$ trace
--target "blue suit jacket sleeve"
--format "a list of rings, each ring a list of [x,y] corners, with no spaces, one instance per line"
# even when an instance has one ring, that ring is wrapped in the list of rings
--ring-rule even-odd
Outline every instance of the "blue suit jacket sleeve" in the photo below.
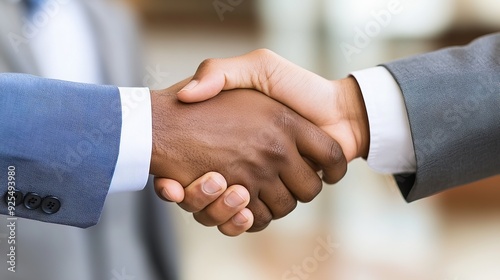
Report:
[[[35,209],[29,209],[23,203],[15,207],[15,216],[48,222],[83,227],[87,227],[97,223],[111,182],[119,151],[121,127],[121,107],[118,87],[89,85],[45,79],[23,74],[0,74],[0,194],[3,198],[0,202],[0,214],[9,214],[4,198],[8,187],[8,167],[15,168],[15,188],[25,196],[30,193],[35,193],[42,199],[55,196],[60,202],[60,208],[56,213],[47,214],[40,205]]]
[[[452,187],[464,184],[500,173],[500,33],[483,37],[464,47],[454,47],[389,63],[384,65],[391,73],[401,88],[407,109],[415,152],[417,167],[416,173],[397,176],[398,185],[407,200],[412,201]]]

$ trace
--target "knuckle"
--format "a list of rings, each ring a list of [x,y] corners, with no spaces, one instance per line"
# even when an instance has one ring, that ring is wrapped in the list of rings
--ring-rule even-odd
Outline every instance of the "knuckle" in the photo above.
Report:
[[[209,216],[203,215],[200,213],[194,213],[193,216],[196,221],[201,224],[207,227],[209,227],[214,226],[219,224],[216,220]]]
[[[281,218],[285,216],[295,209],[297,202],[296,198],[290,192],[286,186],[274,188],[273,192],[273,196],[270,201],[266,201],[266,203],[269,207],[272,213],[273,219],[277,219]]]
[[[261,164],[253,164],[255,165],[248,169],[251,170],[251,173],[254,178],[260,182],[266,182],[272,179],[276,176],[274,168],[271,167],[273,166]],[[266,155],[268,158],[272,158],[272,155],[269,155],[269,152],[266,151]]]
[[[331,175],[324,173],[323,178],[322,178],[325,183],[330,184],[335,184],[341,180],[345,174],[347,170],[345,167],[342,171],[343,172],[338,172],[336,173],[337,174]]]
[[[270,131],[275,138],[277,134],[278,135],[283,135],[285,139],[289,139],[294,136],[294,132],[299,123],[297,120],[297,115],[292,111],[288,108],[284,106],[280,106],[280,107],[274,110],[272,114],[270,119],[273,125],[271,131]]]
[[[293,198],[289,198],[284,204],[283,202],[281,209],[275,213],[273,213],[273,219],[279,219],[284,217],[294,210],[295,209],[297,205],[297,201]]]
[[[329,184],[333,184],[337,182],[344,176],[347,171],[347,162],[340,146],[337,142],[332,140],[332,142],[327,153],[326,158],[327,162],[326,163],[327,169],[324,169],[323,177],[323,181]]]
[[[210,58],[203,60],[200,64],[198,68],[198,71],[203,70],[207,70],[213,67],[215,67],[218,61],[218,59]]]
[[[301,202],[305,202],[306,203],[311,201],[321,192],[322,188],[323,185],[321,180],[318,178],[313,181],[315,182],[311,182],[308,188],[305,188],[306,191],[305,191],[299,199]]]
[[[274,125],[268,126],[261,130],[257,137],[260,148],[266,156],[276,160],[281,161],[285,159],[289,156],[287,145],[288,134],[286,130],[283,129],[283,127],[287,126],[290,121],[288,116],[284,116],[281,112],[275,112],[271,119]]]
[[[187,194],[186,193],[186,197],[184,200],[180,205],[183,209],[189,212],[194,213],[201,211],[204,207],[205,204],[203,199],[197,196],[191,196]]]
[[[282,106],[279,110],[276,110],[274,117],[274,121],[277,126],[285,130],[288,130],[288,128],[293,127],[296,123],[297,117],[295,113],[286,107]]]
[[[259,57],[266,58],[277,56],[278,55],[274,52],[266,48],[259,48],[251,53]]]
[[[241,230],[226,227],[225,225],[219,225],[218,228],[221,233],[225,235],[230,237],[234,237],[239,235],[245,231]]]
[[[194,212],[198,212],[200,211],[204,208],[205,204],[205,203],[203,199],[204,198],[198,197],[197,198],[193,200],[192,206],[192,209],[194,209],[193,213]]]
[[[190,203],[183,203],[179,206],[181,206],[181,208],[188,212],[192,213],[196,213],[200,211],[201,211],[201,207],[197,207]]]
[[[276,162],[281,162],[285,161],[288,157],[287,149],[282,141],[278,140],[277,140],[270,142],[265,148],[265,152],[268,158],[270,158]]]
[[[345,161],[345,157],[343,153],[342,149],[338,143],[332,139],[330,142],[328,151],[326,155],[326,159],[328,164],[334,166],[332,165],[337,165],[344,162]]]
[[[272,214],[268,211],[265,209],[261,209],[253,210],[250,208],[254,214],[255,219],[253,224],[250,228],[249,231],[251,232],[255,232],[260,231],[264,229],[269,225],[273,218]]]
[[[272,220],[272,219],[268,221],[255,221],[253,225],[252,226],[248,231],[251,232],[258,232],[263,230],[269,225]]]

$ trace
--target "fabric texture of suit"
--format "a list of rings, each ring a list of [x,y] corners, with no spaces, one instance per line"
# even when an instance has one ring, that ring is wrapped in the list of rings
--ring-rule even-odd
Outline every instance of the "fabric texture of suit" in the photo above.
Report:
[[[415,174],[403,174],[395,177],[403,194],[408,201],[416,200],[455,186],[461,185],[494,175],[500,174],[500,34],[493,34],[478,39],[466,46],[449,48],[388,63],[384,65],[394,77],[402,90],[408,114],[416,158],[417,169]]]
[[[120,142],[121,118],[120,100],[118,87],[89,85],[39,78],[34,76],[19,74],[0,74],[0,83],[2,87],[0,94],[0,104],[9,104],[0,110],[0,138],[2,142],[0,149],[0,170],[7,172],[9,165],[16,168],[15,184],[17,189],[23,193],[37,193],[40,197],[55,196],[61,200],[61,208],[55,214],[47,214],[39,209],[28,209],[20,205],[15,210],[15,216],[49,222],[84,227],[95,225],[99,219],[115,168]],[[0,176],[1,193],[6,193],[7,181],[7,176]],[[6,204],[1,204],[0,213],[8,215]]]
[[[51,280],[136,279],[178,279],[177,270],[175,233],[170,215],[171,208],[154,194],[151,179],[144,190],[139,192],[110,194],[106,198],[99,223],[87,229],[42,222],[35,220],[21,219],[17,221],[17,244],[18,265],[16,273],[8,272],[6,266],[6,253],[0,254],[0,280],[29,279]],[[85,0],[80,2],[91,24],[101,64],[100,70],[104,83],[122,86],[143,86],[144,69],[140,56],[138,32],[129,15],[124,9],[103,0]],[[41,76],[38,65],[36,64],[28,42],[15,47],[8,38],[12,34],[23,35],[24,18],[22,3],[14,1],[0,1],[0,72],[23,73]],[[72,207],[85,202],[84,194],[78,185],[62,184],[63,189],[57,190],[58,182],[57,175],[53,173],[54,190],[50,191],[53,195],[57,194],[62,202],[62,207]],[[91,95],[94,89],[107,95],[94,99],[94,107],[109,108],[116,96],[116,87],[85,86],[86,92]],[[91,195],[95,197],[95,205],[86,205],[87,209],[93,209],[94,213],[86,213],[77,219],[86,220],[81,226],[85,226],[95,223],[98,209],[108,188],[101,185],[100,189]],[[100,170],[94,170],[90,173],[81,175],[92,181],[95,173],[100,172],[103,182],[111,179],[112,169],[108,166]],[[5,238],[8,234],[6,226],[0,226],[0,252],[7,252],[9,244]],[[106,161],[112,162],[116,141],[106,153]],[[19,176],[26,176],[28,171],[17,165]],[[59,144],[62,140],[61,135],[48,135]],[[29,178],[34,181],[33,188],[45,189],[34,178]],[[107,118],[113,118],[116,107],[107,112]],[[66,221],[62,220],[47,221],[74,224],[74,219]],[[100,114],[99,108],[88,113]],[[79,209],[69,209],[73,216]],[[0,216],[1,220],[6,224],[6,216]],[[66,209],[61,209],[58,213],[64,214]],[[114,137],[107,135],[112,143]],[[89,138],[81,134],[83,140]],[[78,86],[72,83],[70,87]],[[61,146],[61,152],[66,148]],[[3,74],[3,78],[9,78]]]

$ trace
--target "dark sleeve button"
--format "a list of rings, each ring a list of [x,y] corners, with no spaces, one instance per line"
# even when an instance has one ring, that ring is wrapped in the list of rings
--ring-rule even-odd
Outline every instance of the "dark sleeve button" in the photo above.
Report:
[[[18,206],[23,203],[23,197],[24,197],[22,192],[17,190],[14,192],[15,204],[15,206]],[[14,200],[9,198],[9,192],[6,192],[4,198],[6,204],[8,204],[9,200],[11,202],[13,202]]]
[[[52,196],[48,196],[43,199],[41,207],[42,207],[42,211],[48,214],[53,214],[58,212],[61,206],[61,202],[60,201],[57,197]]]
[[[38,194],[34,193],[28,193],[25,198],[24,200],[24,204],[26,208],[31,210],[36,209],[41,205],[42,199]]]

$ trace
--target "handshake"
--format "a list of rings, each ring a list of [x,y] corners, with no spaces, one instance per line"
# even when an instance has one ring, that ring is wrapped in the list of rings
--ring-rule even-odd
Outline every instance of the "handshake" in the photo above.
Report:
[[[155,190],[160,197],[168,201],[176,202],[185,210],[193,213],[196,220],[205,226],[217,226],[223,234],[234,236],[246,231],[259,231],[265,228],[271,221],[285,216],[296,207],[297,201],[310,202],[321,190],[323,181],[333,184],[339,181],[346,172],[348,162],[359,157],[368,157],[369,131],[367,115],[360,89],[355,79],[351,77],[335,81],[330,81],[297,66],[267,50],[258,50],[240,57],[207,60],[202,63],[194,76],[167,89],[151,92],[153,127],[153,144],[150,173],[155,175]],[[322,180],[317,174],[322,170]]]

